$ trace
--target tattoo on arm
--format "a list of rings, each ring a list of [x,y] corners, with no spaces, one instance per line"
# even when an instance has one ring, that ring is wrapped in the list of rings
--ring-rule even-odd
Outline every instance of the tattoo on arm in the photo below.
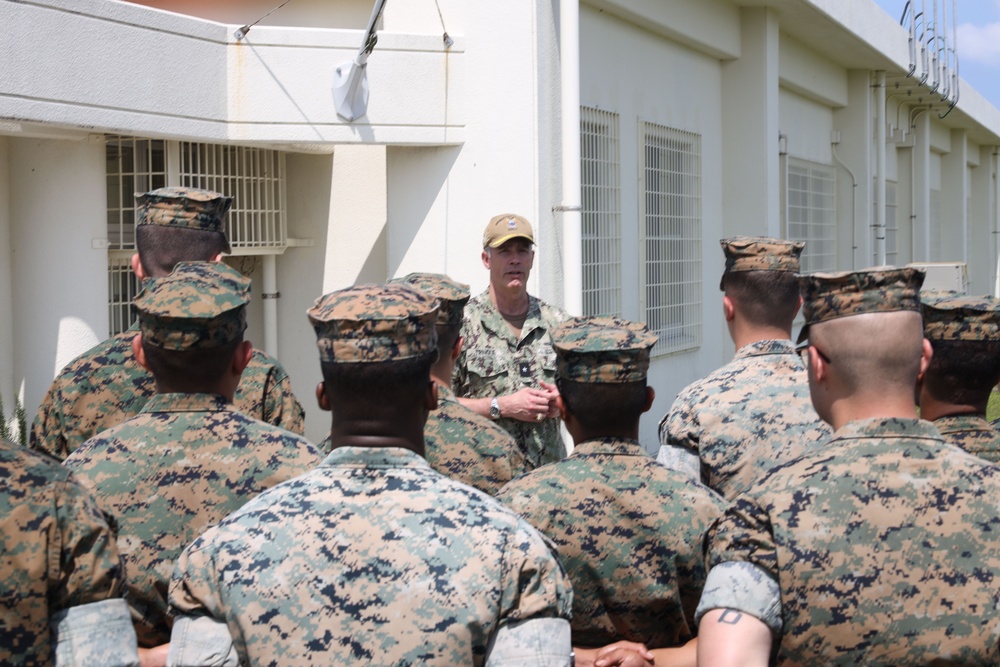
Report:
[[[738,611],[726,608],[718,619],[718,622],[733,625],[737,624],[742,618],[742,613]]]

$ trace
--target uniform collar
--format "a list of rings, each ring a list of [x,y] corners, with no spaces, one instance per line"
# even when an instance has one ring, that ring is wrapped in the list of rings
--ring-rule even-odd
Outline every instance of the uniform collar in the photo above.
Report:
[[[748,344],[740,348],[736,353],[734,358],[740,358],[778,354],[786,354],[795,355],[795,347],[790,339],[784,339],[772,340],[763,340]]]
[[[834,433],[831,441],[837,440],[892,437],[897,438],[931,439],[940,441],[942,438],[937,428],[929,421],[918,419],[892,418],[870,418],[850,422]]]
[[[488,288],[480,296],[482,307],[480,319],[484,327],[499,336],[515,344],[519,342],[510,326],[500,313],[490,296]],[[529,294],[529,304],[527,316],[521,330],[520,340],[524,340],[535,328],[545,328],[541,319],[541,308],[539,300]]]
[[[429,465],[424,458],[413,452],[404,448],[390,447],[352,447],[348,446],[335,449],[327,456],[321,465],[335,467],[378,468],[425,468],[429,469]]]
[[[941,417],[933,421],[933,423],[941,433],[949,432],[952,433],[960,431],[986,431],[993,432],[997,430],[980,414],[972,413],[966,414],[952,415]]]
[[[160,412],[209,412],[224,411],[232,409],[231,402],[221,395],[204,393],[159,393],[153,395],[147,402],[141,411],[145,413]]]
[[[606,437],[586,441],[576,444],[571,457],[597,456],[604,455],[629,456],[641,456],[649,458],[649,455],[638,440],[610,437]]]

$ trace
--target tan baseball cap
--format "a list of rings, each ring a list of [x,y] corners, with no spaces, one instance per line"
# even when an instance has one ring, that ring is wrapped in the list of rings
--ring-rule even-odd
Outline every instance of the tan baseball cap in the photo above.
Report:
[[[483,248],[496,248],[508,241],[515,238],[523,238],[534,244],[533,231],[531,225],[524,217],[516,214],[508,213],[494,216],[486,226],[483,236]]]

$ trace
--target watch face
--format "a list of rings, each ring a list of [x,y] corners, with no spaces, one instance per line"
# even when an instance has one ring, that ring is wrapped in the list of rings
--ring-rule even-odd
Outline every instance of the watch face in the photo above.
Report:
[[[489,411],[491,418],[496,419],[500,418],[500,407],[498,402],[495,397],[491,402]]]

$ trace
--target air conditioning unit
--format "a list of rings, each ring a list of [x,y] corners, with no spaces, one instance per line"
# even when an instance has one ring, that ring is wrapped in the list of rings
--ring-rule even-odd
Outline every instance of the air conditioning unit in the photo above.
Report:
[[[916,268],[924,271],[926,275],[923,285],[924,290],[954,291],[963,294],[968,293],[968,275],[966,262],[926,262],[924,263],[911,263],[906,266]]]

